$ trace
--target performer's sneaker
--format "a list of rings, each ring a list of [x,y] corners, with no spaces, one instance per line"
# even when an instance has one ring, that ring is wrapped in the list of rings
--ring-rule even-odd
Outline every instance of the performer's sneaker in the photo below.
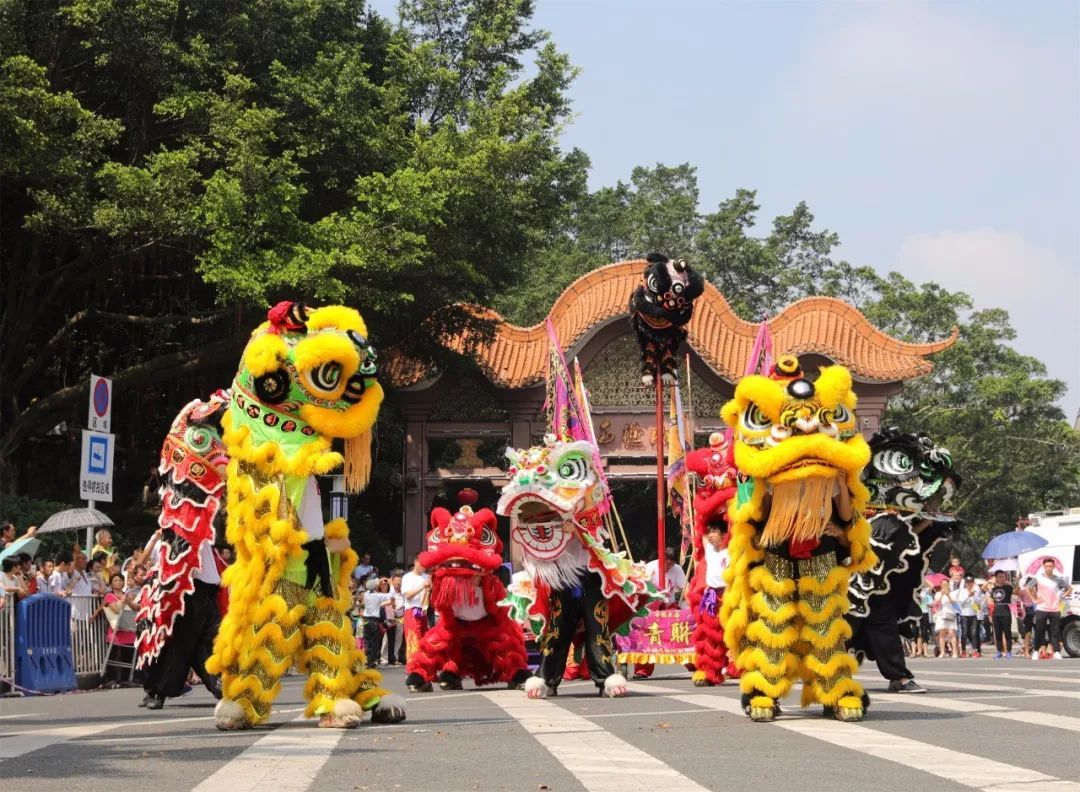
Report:
[[[927,693],[926,689],[917,684],[914,680],[910,679],[907,682],[901,683],[900,680],[891,680],[888,689],[889,693]]]
[[[151,695],[147,698],[146,708],[149,710],[159,710],[163,708],[164,704],[164,699],[160,697]]]
[[[143,698],[138,705],[138,707],[145,708],[148,704],[154,697],[152,693],[146,693]]]

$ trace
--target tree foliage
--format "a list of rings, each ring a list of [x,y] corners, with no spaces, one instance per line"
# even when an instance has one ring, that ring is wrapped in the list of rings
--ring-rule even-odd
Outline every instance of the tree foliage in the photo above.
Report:
[[[139,404],[125,405],[123,447],[161,436],[178,404],[175,391],[224,385],[246,332],[267,304],[286,296],[315,301],[346,301],[361,307],[381,347],[413,335],[424,317],[458,300],[487,302],[518,275],[518,262],[552,234],[567,204],[584,192],[587,158],[559,148],[559,133],[570,109],[565,92],[573,73],[566,59],[530,22],[531,2],[434,0],[403,3],[401,22],[383,19],[358,0],[10,0],[3,5],[0,72],[0,197],[4,206],[0,259],[4,296],[0,468],[8,490],[18,485],[10,462],[62,420],[77,426],[89,371],[113,375],[120,394],[141,388]],[[443,309],[426,337],[460,327],[467,313]]]

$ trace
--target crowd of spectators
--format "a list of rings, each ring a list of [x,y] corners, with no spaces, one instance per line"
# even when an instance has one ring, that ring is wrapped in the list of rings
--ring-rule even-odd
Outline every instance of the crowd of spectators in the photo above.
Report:
[[[908,656],[924,657],[978,658],[982,656],[984,645],[991,644],[995,659],[1029,658],[1034,659],[1061,659],[1060,627],[1062,602],[1073,592],[1070,583],[1056,571],[1056,560],[1048,556],[1042,560],[1039,570],[1034,574],[1020,576],[998,569],[988,580],[980,580],[966,572],[955,556],[951,561],[947,576],[935,585],[928,583],[917,592],[923,616],[915,639],[907,642]],[[1014,648],[1014,626],[1020,640]]]

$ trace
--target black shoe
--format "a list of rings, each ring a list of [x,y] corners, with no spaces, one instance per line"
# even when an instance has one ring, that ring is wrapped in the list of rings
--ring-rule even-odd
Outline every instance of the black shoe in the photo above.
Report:
[[[525,682],[533,675],[530,670],[526,668],[521,670],[514,675],[507,685],[507,689],[512,690],[520,690],[524,689]]]
[[[163,708],[164,704],[164,698],[154,695],[147,696],[146,708],[149,710],[159,710]]]
[[[146,693],[142,699],[137,706],[141,708],[145,708],[148,704],[154,697],[152,693]]]
[[[440,674],[438,680],[439,686],[444,690],[462,690],[462,680],[460,676],[445,671]]]
[[[420,674],[413,672],[408,675],[406,679],[406,685],[411,692],[432,692],[433,687],[430,681],[425,681]]]
[[[911,693],[916,694],[927,693],[926,689],[917,684],[912,678],[902,684],[899,680],[892,680],[889,685],[888,691],[891,693]]]

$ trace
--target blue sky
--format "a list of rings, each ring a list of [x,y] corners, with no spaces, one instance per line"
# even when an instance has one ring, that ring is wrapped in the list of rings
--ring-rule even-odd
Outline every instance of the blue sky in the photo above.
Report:
[[[805,199],[821,226],[839,233],[840,258],[971,293],[978,307],[1006,307],[1019,334],[1013,346],[1046,362],[1051,376],[1068,381],[1071,390],[1062,405],[1071,420],[1080,405],[1080,7],[1070,0],[1041,0],[1037,3],[683,2],[676,0],[537,0],[536,22],[582,71],[571,90],[576,116],[563,141],[590,154],[592,188],[627,180],[634,165],[690,163],[698,168],[702,210],[709,211],[741,186],[757,190],[763,225]]]

